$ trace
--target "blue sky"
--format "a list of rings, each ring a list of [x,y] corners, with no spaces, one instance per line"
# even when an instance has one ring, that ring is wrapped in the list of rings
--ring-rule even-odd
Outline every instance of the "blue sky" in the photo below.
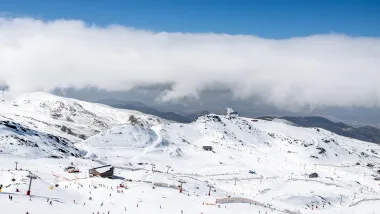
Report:
[[[209,32],[233,34],[252,34],[268,38],[285,38],[299,36],[305,36],[313,34],[341,33],[353,36],[380,36],[380,0],[374,0],[239,0],[0,0],[0,10],[3,15],[12,17],[27,16],[48,20],[61,18],[70,19],[79,19],[99,25],[119,24],[141,29],[147,29],[155,31],[184,32]]]

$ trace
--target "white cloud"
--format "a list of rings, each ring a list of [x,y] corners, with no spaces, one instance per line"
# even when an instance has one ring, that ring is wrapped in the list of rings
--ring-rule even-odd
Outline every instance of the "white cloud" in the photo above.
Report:
[[[322,105],[339,106],[380,106],[380,38],[355,38],[342,35],[323,35],[277,40],[241,35],[151,32],[120,26],[99,27],[86,24],[80,21],[65,20],[45,21],[28,18],[0,19],[0,79],[4,79],[14,91],[50,90],[58,86],[63,87],[72,86],[76,87],[93,86],[108,90],[127,90],[134,86],[152,84],[173,83],[172,89],[162,94],[161,99],[165,101],[188,96],[197,97],[198,92],[216,83],[221,84],[226,88],[230,88],[237,98],[257,97],[265,103],[283,108],[294,109],[305,105],[318,106]]]

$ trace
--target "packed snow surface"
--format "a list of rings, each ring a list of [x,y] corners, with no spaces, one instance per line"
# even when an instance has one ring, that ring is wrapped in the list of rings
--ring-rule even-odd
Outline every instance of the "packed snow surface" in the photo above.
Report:
[[[83,116],[76,118],[66,111],[62,110],[64,117],[51,117],[52,109],[58,109],[49,103],[47,110],[40,105],[46,101],[39,97],[37,108],[25,103],[26,97],[13,109],[0,108],[3,121],[0,125],[0,151],[0,182],[3,186],[0,198],[3,213],[100,213],[163,213],[167,214],[208,213],[220,214],[229,213],[349,213],[368,214],[379,213],[380,195],[380,181],[375,180],[380,177],[380,149],[378,145],[343,137],[319,128],[302,128],[282,120],[271,121],[211,114],[202,117],[190,124],[184,124],[166,121],[136,112],[113,109],[105,106],[68,99],[43,95],[49,101],[57,99],[63,102],[65,106],[74,106],[77,102],[86,110],[95,113],[90,117]],[[76,137],[72,143],[67,141],[61,131],[53,128],[40,127],[41,123],[34,123],[36,127],[28,129],[24,126],[34,119],[21,119],[15,114],[40,117],[39,120],[54,124],[66,124],[80,134],[80,126],[91,124],[81,131],[89,136],[81,142]],[[88,169],[106,164],[110,164],[115,167],[115,175],[113,179],[88,176]],[[37,178],[32,180],[31,197],[25,195],[29,184],[29,172]],[[75,174],[67,173],[63,168],[73,165],[81,171]],[[106,124],[102,129],[93,123],[93,117]],[[68,115],[76,122],[69,122],[62,119]],[[28,142],[28,145],[14,145],[22,141],[18,137]],[[62,137],[57,140],[48,135]],[[180,193],[180,181],[184,187]],[[18,108],[24,105],[25,112]],[[18,170],[14,168],[18,161]],[[11,201],[9,195],[14,196]],[[39,147],[33,147],[34,143]]]

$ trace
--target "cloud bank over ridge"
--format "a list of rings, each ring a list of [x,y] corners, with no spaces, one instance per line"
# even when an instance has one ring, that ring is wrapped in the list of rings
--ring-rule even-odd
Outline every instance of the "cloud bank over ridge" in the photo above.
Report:
[[[162,101],[176,100],[185,97],[197,97],[200,91],[221,87],[232,91],[236,99],[257,98],[263,103],[286,109],[296,109],[303,106],[339,106],[380,107],[380,38],[352,37],[336,34],[322,35],[276,40],[247,35],[233,35],[206,33],[176,33],[144,31],[117,25],[104,27],[90,25],[78,20],[62,20],[46,21],[30,18],[0,18],[0,78],[10,85],[11,91],[22,92],[38,90],[51,90],[57,87],[81,87],[92,86],[113,91],[126,90],[139,86],[159,84],[170,84],[171,88],[163,92],[158,98]]]

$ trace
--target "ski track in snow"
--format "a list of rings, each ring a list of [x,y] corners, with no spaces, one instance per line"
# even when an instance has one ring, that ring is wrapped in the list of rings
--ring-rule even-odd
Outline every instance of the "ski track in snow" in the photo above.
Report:
[[[157,137],[158,137],[156,141],[152,143],[153,144],[149,146],[144,150],[144,154],[148,153],[148,152],[154,148],[156,148],[160,143],[161,145],[162,140],[162,136],[159,134],[160,128],[155,127],[151,129],[156,133]]]

